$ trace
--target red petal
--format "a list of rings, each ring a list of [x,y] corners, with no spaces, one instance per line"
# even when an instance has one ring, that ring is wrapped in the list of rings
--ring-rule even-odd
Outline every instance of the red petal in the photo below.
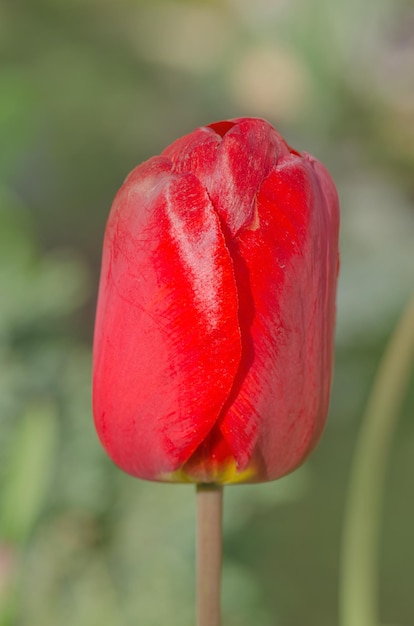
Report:
[[[283,155],[288,153],[288,146],[268,123],[260,119],[241,119],[225,133],[218,150],[212,179],[200,178],[206,186],[213,203],[221,218],[233,236],[244,226],[248,226],[254,219],[255,198],[262,181],[266,177],[276,161]]]
[[[333,191],[329,197],[325,187],[334,190],[330,177],[320,183],[311,166],[302,159],[292,155],[278,165],[264,182],[257,197],[258,227],[254,230],[242,229],[231,251],[240,301],[240,324],[243,348],[241,364],[230,398],[222,412],[220,428],[235,456],[240,471],[248,465],[252,456],[259,469],[255,478],[259,480],[276,478],[290,471],[304,459],[319,438],[326,416],[330,390],[335,310],[335,286],[337,270],[338,202]]]
[[[167,159],[152,159],[132,173],[115,200],[108,224],[105,241],[94,345],[94,412],[97,429],[103,443],[112,459],[127,472],[143,478],[156,479],[175,470],[185,462],[212,428],[231,389],[241,356],[241,344],[237,313],[238,303],[231,258],[225,244],[217,215],[204,189],[192,174],[180,176],[168,174]]]
[[[214,131],[207,127],[202,127],[187,135],[177,140],[163,151],[162,157],[166,157],[172,161],[173,165],[172,171],[175,173],[186,173],[190,172],[199,177],[201,173],[205,177],[209,178],[212,174],[215,162],[217,150],[222,139]]]

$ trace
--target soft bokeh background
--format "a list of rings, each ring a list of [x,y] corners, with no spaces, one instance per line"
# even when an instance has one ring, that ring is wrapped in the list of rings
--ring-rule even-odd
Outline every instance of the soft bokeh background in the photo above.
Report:
[[[336,624],[339,551],[347,478],[361,415],[384,345],[414,284],[414,5],[407,0],[259,0],[173,1],[141,0],[16,0],[0,4],[0,626],[189,625],[193,623],[194,577],[194,496],[192,487],[148,484],[124,476],[103,454],[93,430],[90,406],[91,338],[103,228],[113,196],[128,172],[181,134],[218,119],[251,114],[268,118],[294,147],[312,152],[329,167],[338,185],[343,210],[342,249],[336,371],[329,422],[322,443],[305,467],[282,481],[266,485],[228,488],[225,495],[224,608],[226,626],[332,626]],[[413,625],[414,528],[414,395],[406,400],[392,448],[386,486],[380,557],[380,606],[384,623]]]

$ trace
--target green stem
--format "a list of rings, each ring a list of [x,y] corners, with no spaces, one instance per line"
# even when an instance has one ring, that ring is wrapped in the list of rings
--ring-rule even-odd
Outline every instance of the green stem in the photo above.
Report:
[[[220,596],[221,586],[222,538],[222,500],[223,488],[218,485],[197,485],[197,626],[220,626],[221,622]]]
[[[397,422],[399,413],[409,381],[412,363],[414,362],[414,296],[404,312],[390,340],[383,357],[367,404],[356,446],[351,471],[345,515],[343,537],[339,597],[339,608],[340,626],[378,626],[378,545],[383,495],[384,476],[393,435]]]

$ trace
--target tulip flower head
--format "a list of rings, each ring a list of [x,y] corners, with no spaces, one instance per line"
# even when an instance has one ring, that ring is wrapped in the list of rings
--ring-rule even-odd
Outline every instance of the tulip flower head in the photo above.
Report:
[[[283,476],[301,464],[315,446],[323,430],[328,410],[332,371],[338,253],[339,204],[335,186],[327,170],[312,156],[293,150],[269,123],[260,119],[244,118],[210,124],[181,138],[131,172],[117,194],[110,213],[105,235],[94,341],[93,368],[93,409],[97,432],[110,458],[127,473],[144,479],[181,482],[220,483],[267,481]]]

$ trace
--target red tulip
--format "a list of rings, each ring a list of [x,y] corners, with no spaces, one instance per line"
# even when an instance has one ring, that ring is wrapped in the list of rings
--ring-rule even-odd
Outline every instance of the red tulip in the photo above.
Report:
[[[219,122],[199,129],[173,143],[162,154],[143,163],[130,173],[113,202],[105,236],[94,342],[93,404],[96,428],[107,453],[124,471],[143,479],[222,483],[271,480],[286,474],[302,463],[316,444],[323,430],[328,408],[332,368],[338,252],[339,205],[334,183],[326,169],[309,154],[296,152],[265,120],[247,118]]]

